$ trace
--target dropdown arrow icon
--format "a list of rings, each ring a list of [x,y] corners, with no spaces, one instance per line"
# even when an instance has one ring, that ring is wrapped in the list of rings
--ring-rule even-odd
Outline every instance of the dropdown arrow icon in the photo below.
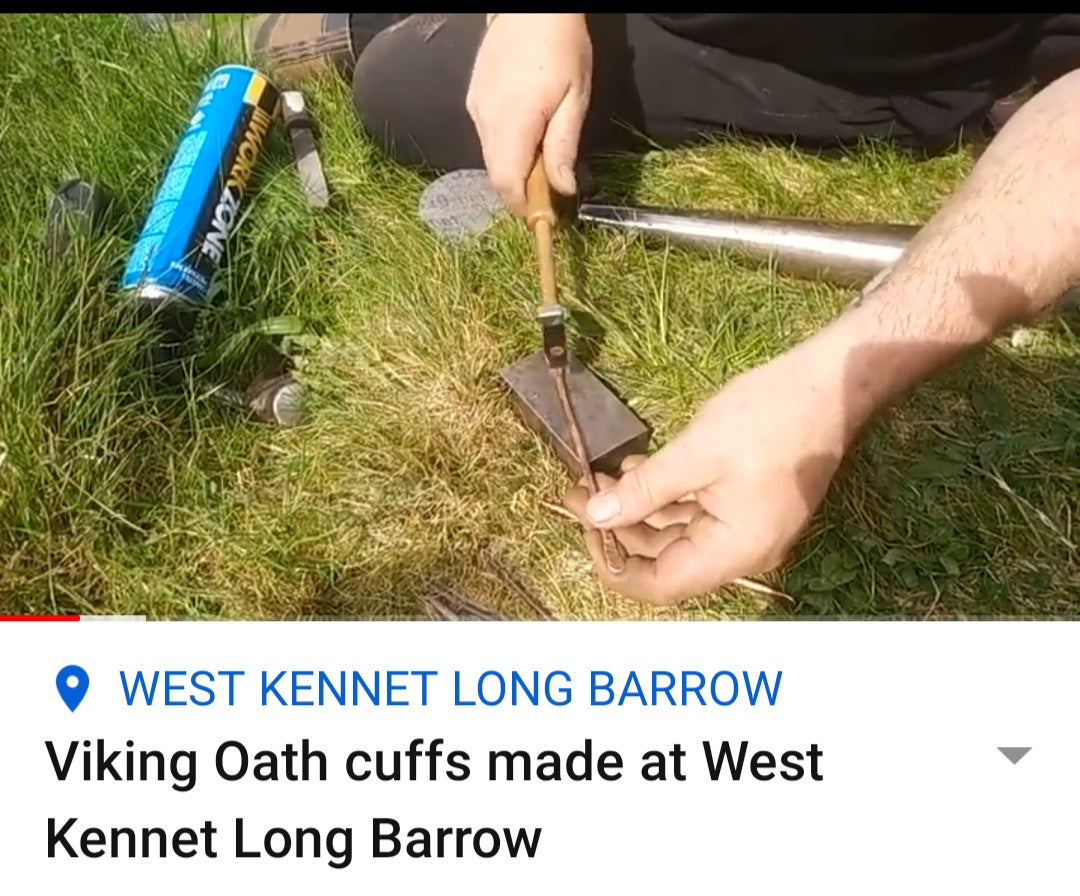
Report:
[[[999,751],[1014,765],[1018,763],[1031,749],[1031,747],[998,747]]]

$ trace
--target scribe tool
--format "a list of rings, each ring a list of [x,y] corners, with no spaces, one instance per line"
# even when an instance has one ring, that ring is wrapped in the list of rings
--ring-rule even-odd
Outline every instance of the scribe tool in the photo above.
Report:
[[[281,111],[284,128],[289,137],[304,194],[310,206],[317,209],[327,208],[330,203],[330,192],[316,143],[318,127],[308,108],[304,95],[295,89],[281,93]]]

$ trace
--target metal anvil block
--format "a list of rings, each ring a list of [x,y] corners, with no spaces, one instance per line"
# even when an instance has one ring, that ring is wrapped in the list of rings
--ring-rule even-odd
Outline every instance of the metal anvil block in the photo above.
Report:
[[[568,359],[567,382],[569,393],[581,428],[592,469],[614,475],[618,475],[620,462],[629,455],[646,453],[651,434],[648,426],[592,372],[571,354]],[[576,478],[584,474],[574,454],[566,421],[543,352],[537,352],[501,370],[500,377],[509,389],[516,410],[530,429],[542,436]]]

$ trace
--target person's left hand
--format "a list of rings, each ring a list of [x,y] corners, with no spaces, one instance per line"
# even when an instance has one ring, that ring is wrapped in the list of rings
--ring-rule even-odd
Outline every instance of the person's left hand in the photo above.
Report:
[[[686,428],[652,457],[629,459],[619,480],[597,476],[603,492],[591,500],[581,484],[566,494],[565,504],[586,527],[586,541],[598,575],[606,586],[631,598],[662,605],[674,604],[732,582],[736,578],[765,572],[780,564],[805,529],[825,495],[852,434],[841,392],[800,374],[806,361],[792,354],[738,376],[711,398]],[[603,559],[597,526],[613,529],[629,555],[624,572],[612,575]]]

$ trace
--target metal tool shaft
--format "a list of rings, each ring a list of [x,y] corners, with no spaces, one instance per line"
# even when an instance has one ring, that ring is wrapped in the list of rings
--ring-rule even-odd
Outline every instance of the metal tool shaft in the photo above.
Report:
[[[772,264],[781,273],[844,287],[860,288],[898,260],[919,227],[912,225],[865,223],[838,223],[819,220],[772,217],[756,218],[715,213],[693,212],[585,203],[580,206],[578,218],[583,222],[603,225],[709,251],[729,250],[749,260]],[[1080,308],[1080,285],[1075,285],[1062,294],[1054,308],[1059,312],[1074,312]]]
[[[861,287],[897,260],[919,228],[911,225],[881,224],[850,224],[776,217],[755,218],[714,213],[681,212],[656,208],[637,208],[584,202],[579,211],[578,220],[669,240],[674,243],[711,250],[729,250],[747,259],[772,264],[781,273],[851,287]]]

